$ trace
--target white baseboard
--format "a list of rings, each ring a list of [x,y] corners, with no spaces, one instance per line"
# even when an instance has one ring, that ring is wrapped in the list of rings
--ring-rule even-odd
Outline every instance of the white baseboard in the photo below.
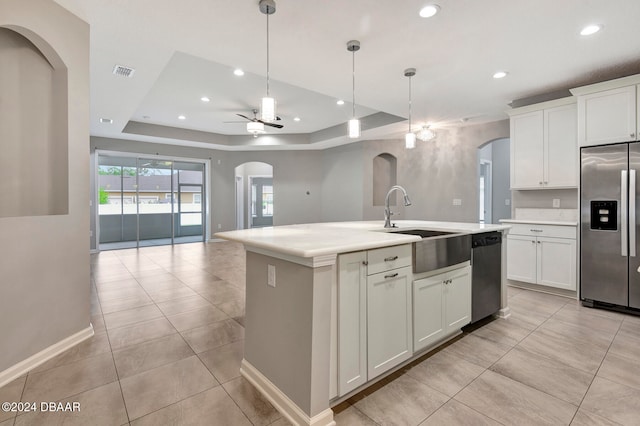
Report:
[[[50,346],[0,373],[0,388],[16,379],[63,352],[78,344],[94,335],[94,331],[91,323],[88,327]]]
[[[242,376],[246,378],[252,385],[256,387],[267,400],[284,416],[295,425],[326,426],[335,426],[336,424],[333,418],[333,411],[329,408],[314,416],[310,417],[286,395],[261,373],[247,361],[243,358],[240,371]]]
[[[510,307],[504,307],[506,308],[501,308],[496,315],[499,318],[505,319],[509,317],[511,315],[511,311]]]

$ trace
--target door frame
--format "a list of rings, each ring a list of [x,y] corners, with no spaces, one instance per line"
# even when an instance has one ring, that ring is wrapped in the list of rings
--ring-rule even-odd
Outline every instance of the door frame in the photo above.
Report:
[[[235,175],[235,194],[236,216],[236,229],[238,230],[245,229],[244,224],[245,211],[244,198],[244,180],[243,176]]]
[[[95,149],[91,173],[94,180],[93,191],[93,195],[90,202],[95,206],[94,216],[95,224],[95,248],[91,250],[96,253],[100,251],[99,198],[99,178],[97,180],[99,164],[99,158],[101,155],[106,156],[110,156],[134,158],[150,158],[159,160],[198,163],[204,164],[203,180],[205,189],[205,205],[204,207],[206,219],[203,234],[204,241],[212,241],[208,234],[212,228],[211,225],[211,207],[208,200],[211,200],[211,187],[210,176],[212,176],[211,159],[206,159],[185,157],[147,154],[136,152],[126,152],[109,150]]]
[[[487,213],[484,214],[484,223],[489,224],[493,223],[492,207],[493,199],[492,188],[493,190],[493,179],[492,172],[493,174],[492,160],[484,159],[481,158],[479,161],[479,165],[480,169],[478,174],[479,178],[484,175],[481,172],[482,165],[485,165],[489,173],[488,178],[485,174],[484,201],[485,201],[484,210],[489,213],[489,219],[487,222]],[[488,197],[488,207],[486,202]],[[478,181],[478,186],[479,184],[480,178]],[[480,203],[480,196],[479,201]]]
[[[254,178],[269,178],[273,179],[273,175],[248,175],[247,194],[247,202],[245,211],[247,211],[248,223],[248,229],[253,228],[253,217],[250,211],[251,207],[252,195],[252,182]]]

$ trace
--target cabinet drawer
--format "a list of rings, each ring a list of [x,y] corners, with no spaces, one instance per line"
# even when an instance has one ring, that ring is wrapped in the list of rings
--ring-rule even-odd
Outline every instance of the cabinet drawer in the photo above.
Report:
[[[406,245],[393,246],[367,251],[368,270],[367,274],[370,275],[394,269],[411,265],[412,253],[411,244],[404,244]]]
[[[532,224],[511,224],[512,227],[508,234],[514,235],[539,236],[575,239],[577,234],[576,227],[572,226],[544,225]]]

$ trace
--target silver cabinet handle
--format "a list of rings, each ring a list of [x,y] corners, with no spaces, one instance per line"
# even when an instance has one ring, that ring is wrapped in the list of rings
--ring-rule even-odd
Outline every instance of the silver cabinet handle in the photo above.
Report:
[[[631,137],[633,138],[635,135],[635,133],[631,133],[630,136]]]
[[[539,185],[542,185],[544,183],[541,181],[540,180]]]
[[[534,244],[537,242],[534,240],[530,241]]]
[[[384,261],[387,262],[394,261],[398,259],[398,258],[397,254],[396,256],[393,256],[385,258]]]
[[[531,232],[543,232],[543,230],[541,229],[530,229]]]
[[[368,265],[368,261],[362,261],[362,263],[365,267],[366,266]]]
[[[539,241],[536,242],[539,244],[541,244],[541,242]]]
[[[398,275],[398,273],[394,273],[394,274],[385,275],[384,277],[385,279],[397,277]]]

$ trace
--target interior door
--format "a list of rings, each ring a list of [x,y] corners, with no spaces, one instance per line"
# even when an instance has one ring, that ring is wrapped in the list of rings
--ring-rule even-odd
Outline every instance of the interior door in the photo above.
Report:
[[[628,144],[623,144],[584,148],[581,152],[581,182],[580,211],[581,219],[580,232],[581,238],[580,261],[580,298],[626,306],[628,302],[628,251],[626,225],[627,215],[628,155]],[[596,223],[607,214],[606,225]],[[608,203],[601,208],[597,207],[600,202]]]
[[[251,177],[251,227],[262,227],[273,226],[273,179],[270,177]]]

